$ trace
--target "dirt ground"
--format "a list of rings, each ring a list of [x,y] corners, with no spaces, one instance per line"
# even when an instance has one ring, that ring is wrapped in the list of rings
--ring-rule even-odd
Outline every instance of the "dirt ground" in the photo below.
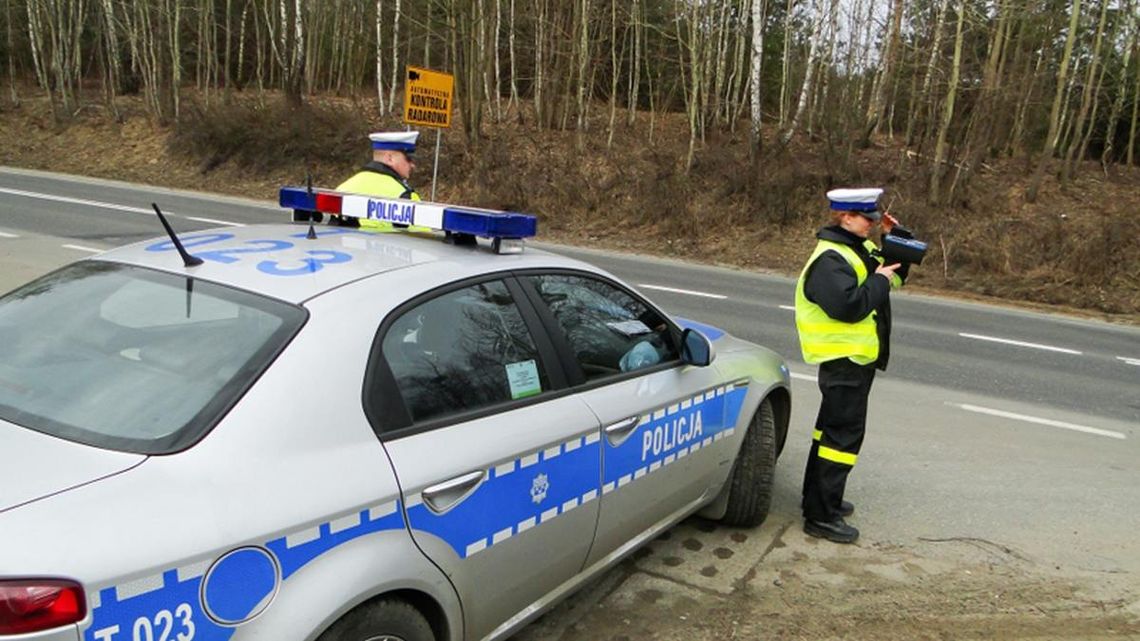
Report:
[[[732,530],[694,518],[669,531],[605,577],[523,630],[512,641],[609,641],[714,639],[920,641],[1001,639],[1014,641],[1140,639],[1140,595],[1119,575],[1065,575],[1007,547],[979,539],[920,540],[908,546],[864,541],[852,546],[839,546],[804,535],[796,522],[774,520],[755,530]]]
[[[1140,269],[1135,212],[1140,206],[1140,170],[1087,171],[1064,191],[1047,183],[1041,205],[1022,203],[1023,178],[1000,181],[1001,170],[991,169],[963,205],[985,216],[953,220],[922,208],[919,176],[907,176],[907,154],[886,144],[868,151],[847,168],[830,167],[821,145],[776,159],[761,189],[738,172],[744,141],[738,136],[722,135],[705,143],[731,150],[726,156],[705,152],[689,175],[678,166],[685,140],[682,122],[654,121],[655,144],[645,144],[649,117],[642,114],[634,130],[618,132],[614,147],[590,155],[573,152],[579,143],[572,132],[546,132],[540,137],[523,128],[489,124],[489,142],[474,156],[454,130],[445,136],[438,199],[539,212],[541,240],[662,255],[792,275],[810,251],[823,187],[838,182],[898,184],[899,212],[932,242],[933,252],[911,285],[917,289],[1134,323],[1140,318]],[[518,641],[681,639],[846,639],[888,641],[964,639],[1140,639],[1140,589],[1129,576],[1066,573],[996,544],[978,540],[919,541],[905,547],[867,541],[843,548],[804,536],[797,523],[772,519],[757,531],[729,530],[692,518],[517,635]],[[254,172],[238,164],[191,157],[172,149],[169,129],[156,126],[126,101],[121,120],[94,104],[61,125],[34,99],[0,104],[0,164],[273,200],[280,185],[302,183],[307,172],[316,185],[330,185],[349,173],[367,152],[363,136],[342,163],[298,162]],[[420,153],[421,192],[430,193],[430,153]],[[604,145],[604,127],[599,126],[586,147]],[[366,126],[396,128],[390,120],[372,117]],[[431,149],[435,136],[421,138],[422,149]],[[780,197],[765,205],[763,189]]]

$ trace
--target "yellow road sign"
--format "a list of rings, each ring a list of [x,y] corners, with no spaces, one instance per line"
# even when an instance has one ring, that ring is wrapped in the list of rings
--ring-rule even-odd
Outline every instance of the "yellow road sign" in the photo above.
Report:
[[[451,74],[408,65],[406,69],[404,111],[403,121],[408,124],[442,128],[450,128],[454,79]]]

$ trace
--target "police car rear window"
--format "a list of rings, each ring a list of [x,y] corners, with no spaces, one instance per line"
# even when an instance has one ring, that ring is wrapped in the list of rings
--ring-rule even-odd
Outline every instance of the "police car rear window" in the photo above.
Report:
[[[307,314],[299,307],[193,278],[101,261],[86,261],[63,268],[0,298],[0,419],[65,439],[110,449],[153,454],[176,452],[196,442],[233,404],[302,325]]]

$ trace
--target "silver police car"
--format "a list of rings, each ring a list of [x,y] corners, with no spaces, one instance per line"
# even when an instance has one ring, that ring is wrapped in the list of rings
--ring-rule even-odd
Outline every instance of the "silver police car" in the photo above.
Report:
[[[780,356],[711,327],[670,317],[628,285],[591,265],[530,248],[520,253],[492,252],[487,243],[444,242],[438,235],[282,224],[195,232],[177,239],[199,264],[181,260],[175,237],[139,243],[74,263],[0,297],[0,639],[68,641],[375,640],[432,641],[503,638],[676,522],[696,512],[732,525],[755,526],[767,515],[774,464],[785,437],[790,410],[789,375]],[[415,205],[423,216],[402,209],[392,214],[448,232],[453,241],[482,234],[500,251],[515,241],[478,227],[490,213]],[[389,215],[385,202],[373,200],[361,217]],[[456,211],[477,228],[448,226]]]

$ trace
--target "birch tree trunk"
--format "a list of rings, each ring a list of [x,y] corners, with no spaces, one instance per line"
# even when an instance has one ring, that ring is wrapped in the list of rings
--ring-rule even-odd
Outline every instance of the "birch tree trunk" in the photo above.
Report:
[[[1066,78],[1072,52],[1077,35],[1077,28],[1079,21],[1081,0],[1073,0],[1069,25],[1057,79],[1057,84],[1051,109],[1049,128],[1046,138],[1045,144],[1026,192],[1026,200],[1031,203],[1035,202],[1039,191],[1045,168],[1050,161],[1056,148],[1058,135],[1062,102],[1066,87]]]
[[[828,102],[828,97],[830,86],[831,67],[833,63],[838,33],[838,0],[831,0],[828,15],[827,31],[828,47],[827,52],[818,65],[820,80],[816,99],[813,100],[809,108],[807,130],[809,137],[813,135],[815,116],[819,110],[827,108]]]
[[[607,149],[612,147],[616,115],[617,90],[618,78],[620,74],[617,50],[617,0],[611,0],[610,43],[611,74],[609,116],[607,140]]]
[[[750,93],[750,139],[749,156],[754,168],[758,167],[760,153],[762,146],[761,130],[762,120],[762,95],[761,75],[763,55],[763,32],[765,13],[765,0],[751,0],[750,14],[751,18],[752,44],[751,48]]]
[[[578,54],[578,65],[577,74],[578,78],[577,97],[577,129],[579,133],[576,139],[579,150],[584,149],[584,137],[580,134],[588,127],[588,116],[587,112],[588,106],[586,102],[587,69],[590,58],[589,20],[590,12],[590,0],[581,0],[580,7],[580,16]]]
[[[1137,137],[1138,119],[1138,112],[1140,112],[1140,74],[1136,74],[1136,81],[1134,87],[1132,102],[1131,124],[1127,152],[1127,165],[1131,167],[1134,163],[1134,148]]]
[[[965,0],[959,0],[956,7],[957,19],[954,54],[947,96],[945,100],[935,148],[928,198],[933,205],[940,202],[939,192],[941,176],[944,172],[943,165],[945,161],[948,132],[953,116],[957,87],[959,81],[963,40],[963,24],[965,20]]]
[[[496,121],[501,122],[503,118],[503,111],[501,99],[501,75],[500,52],[499,42],[500,38],[502,19],[501,0],[493,0],[495,7],[494,32],[492,40],[494,53],[493,58],[493,71],[494,75],[493,86],[495,97]]]
[[[101,7],[104,19],[104,38],[107,60],[107,81],[108,85],[107,100],[113,114],[118,118],[118,114],[115,98],[119,91],[119,79],[121,75],[120,56],[120,49],[118,37],[118,33],[112,0],[103,0]],[[11,45],[9,40],[9,55]]]
[[[789,98],[788,89],[790,82],[791,38],[793,26],[792,18],[794,9],[794,0],[787,0],[784,23],[784,35],[780,93],[779,106],[778,127],[782,129],[785,125]]]
[[[820,0],[818,16],[814,21],[809,38],[809,56],[805,68],[805,75],[796,110],[786,130],[782,133],[780,138],[781,144],[786,146],[793,137],[808,103],[808,99],[812,92],[813,71],[816,65],[822,29],[826,15],[822,8],[822,4],[824,0]]]
[[[949,0],[939,0],[937,15],[930,52],[924,71],[922,88],[908,116],[908,122],[904,141],[904,145],[911,146],[914,142],[914,133],[918,110],[931,103],[930,96],[930,88],[941,46],[942,35],[946,12],[949,4]]]
[[[894,0],[893,7],[891,11],[891,25],[888,37],[884,47],[883,56],[883,66],[866,115],[866,122],[860,142],[861,146],[870,145],[870,136],[878,130],[886,105],[884,100],[893,84],[896,64],[895,60],[898,53],[904,4],[903,0]]]
[[[234,70],[234,79],[235,83],[239,89],[244,85],[244,78],[243,74],[244,66],[245,41],[246,37],[247,21],[252,0],[248,0],[243,8],[240,20],[238,42],[237,59],[236,66]],[[254,18],[256,21],[256,14]]]
[[[1099,64],[1100,52],[1108,8],[1108,0],[1101,0],[1101,10],[1089,64],[1086,72],[1079,111],[1073,126],[1073,137],[1064,156],[1061,169],[1061,183],[1068,182],[1072,175],[1074,166],[1080,159],[1076,154],[1080,147],[1086,118],[1089,112],[1093,98],[1094,80]]]
[[[961,181],[969,179],[976,167],[993,144],[995,122],[998,118],[996,94],[1008,35],[1009,16],[1010,10],[1005,0],[996,3],[996,26],[993,30],[988,47],[988,55],[983,71],[981,90],[971,114],[965,138],[965,160],[959,164],[953,181],[948,192],[950,199],[955,194]]]
[[[1136,14],[1134,1],[1130,0],[1124,5],[1125,21],[1122,41],[1124,45],[1123,59],[1121,65],[1121,78],[1120,85],[1110,111],[1108,123],[1106,127],[1105,145],[1101,155],[1102,166],[1111,160],[1119,117],[1123,107],[1125,95],[1128,89],[1126,81],[1130,67],[1131,56],[1136,38]]]
[[[627,92],[629,102],[628,107],[627,125],[634,125],[636,111],[639,99],[639,91],[641,74],[640,70],[641,54],[643,48],[642,39],[643,26],[640,16],[640,7],[639,0],[631,0],[631,19],[634,41],[631,62],[631,71],[629,79],[629,88]]]
[[[392,112],[395,108],[395,102],[396,88],[399,76],[398,72],[399,64],[399,31],[401,15],[401,0],[395,0],[394,9],[392,40],[392,46],[391,69],[387,111]]]
[[[5,0],[6,47],[7,51],[7,58],[9,77],[10,103],[15,106],[19,104],[19,99],[16,86],[15,74],[13,34],[14,30],[11,9],[11,4],[12,0]]]
[[[375,26],[376,40],[375,53],[376,83],[379,113],[383,115],[387,113],[386,104],[384,97],[383,76],[383,50],[382,27],[382,9],[384,0],[376,0],[376,19]]]
[[[536,117],[536,126],[541,130],[544,126],[546,121],[544,112],[543,91],[544,76],[543,71],[545,63],[543,46],[545,39],[546,13],[546,0],[534,0],[537,7],[536,12],[534,70],[533,100]]]
[[[508,102],[508,111],[513,104],[517,111],[521,122],[522,112],[519,97],[516,67],[516,51],[515,47],[516,19],[515,0],[510,0],[509,11],[509,27],[508,44],[510,83],[510,98]]]

